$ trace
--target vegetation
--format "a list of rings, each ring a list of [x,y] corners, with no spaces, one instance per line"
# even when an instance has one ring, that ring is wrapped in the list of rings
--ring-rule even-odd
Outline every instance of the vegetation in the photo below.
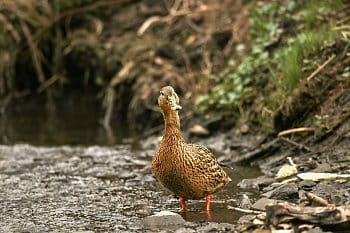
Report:
[[[271,117],[307,76],[328,58],[319,55],[332,42],[344,37],[337,28],[347,22],[339,18],[345,7],[341,0],[325,0],[295,1],[243,1],[229,0],[219,5],[214,1],[165,1],[160,5],[150,1],[110,0],[87,1],[77,0],[39,0],[0,1],[0,112],[5,112],[3,107],[13,99],[28,95],[46,93],[42,96],[63,96],[67,89],[74,91],[92,87],[105,110],[104,124],[108,126],[112,116],[144,125],[159,117],[154,110],[155,98],[161,86],[172,85],[185,97],[184,104],[192,104],[195,100],[200,113],[220,112],[234,121],[252,122],[257,125],[271,128],[272,124]]]
[[[9,99],[21,98],[28,95],[42,93],[50,98],[63,97],[66,90],[81,91],[92,87],[104,108],[105,115],[104,122],[106,126],[112,121],[130,121],[132,125],[144,127],[160,117],[159,113],[154,111],[155,99],[161,86],[172,85],[181,93],[189,97],[184,102],[191,102],[198,92],[210,89],[203,77],[220,70],[225,64],[224,48],[228,55],[231,47],[226,45],[232,36],[230,28],[234,18],[243,7],[240,1],[230,0],[218,7],[216,2],[196,1],[162,1],[161,3],[152,1],[108,0],[87,1],[77,0],[47,0],[33,1],[14,0],[12,1],[0,1],[0,43],[1,47],[0,66],[0,108],[4,109],[3,103],[10,103]]]
[[[242,113],[245,103],[250,103],[247,108],[250,108],[255,99],[262,103],[255,103],[256,110],[250,113],[243,113],[244,117],[250,114],[251,120],[256,119],[259,127],[264,126],[271,128],[271,114],[285,101],[301,80],[306,78],[305,70],[317,67],[320,63],[319,55],[321,50],[327,43],[341,37],[334,29],[336,13],[344,7],[341,1],[324,1],[312,0],[307,3],[295,1],[284,1],[280,2],[274,1],[265,3],[256,2],[250,17],[251,26],[249,30],[250,40],[247,44],[239,46],[249,47],[243,59],[213,78],[217,83],[210,94],[202,96],[198,99],[199,110],[203,112],[210,112],[213,108],[226,112],[230,115],[235,112]],[[264,110],[268,111],[270,115],[263,114]]]

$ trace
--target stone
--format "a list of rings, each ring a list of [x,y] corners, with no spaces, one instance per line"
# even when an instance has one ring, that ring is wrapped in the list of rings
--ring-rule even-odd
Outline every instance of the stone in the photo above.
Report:
[[[244,179],[236,185],[239,186],[237,187],[244,189],[258,189],[258,190],[265,186],[266,186],[274,182],[275,180],[274,178],[263,176],[259,176],[261,177],[250,179]]]
[[[332,232],[328,231],[327,232],[322,230],[320,227],[315,227],[317,228],[314,228],[306,232],[307,233],[330,233]]]
[[[192,135],[199,136],[205,136],[209,135],[209,131],[205,128],[202,126],[198,124],[197,124],[193,126],[189,129],[189,133]]]
[[[177,233],[195,233],[195,230],[194,230],[190,228],[188,228],[182,227],[178,229],[174,232]]]
[[[251,222],[257,217],[254,215],[245,215],[241,217],[240,217],[238,221],[237,220],[237,224],[246,224]]]
[[[185,222],[185,220],[179,214],[168,211],[162,211],[154,215],[145,217],[141,222],[144,226],[149,227],[158,227],[177,226],[182,226]]]
[[[231,232],[235,230],[235,226],[233,224],[225,223],[220,223],[219,226],[219,230],[225,232]]]
[[[209,222],[207,225],[197,228],[197,232],[202,233],[206,233],[217,232],[219,231],[218,227],[219,229],[219,224],[214,222]]]
[[[252,209],[263,211],[265,211],[265,207],[268,205],[273,205],[277,203],[279,201],[275,200],[266,198],[261,198],[252,205]]]
[[[309,180],[302,180],[304,181],[300,181],[298,185],[300,189],[304,190],[305,191],[310,191],[312,190],[312,186],[313,188],[316,184],[316,182]]]
[[[271,191],[264,193],[262,196],[269,198],[276,199],[284,200],[297,199],[299,196],[298,190],[298,186],[296,184],[292,183],[288,184],[286,184],[279,187]]]

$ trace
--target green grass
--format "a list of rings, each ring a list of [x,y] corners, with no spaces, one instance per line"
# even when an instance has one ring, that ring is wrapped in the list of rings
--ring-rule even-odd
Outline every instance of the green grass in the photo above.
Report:
[[[280,78],[276,80],[272,79],[277,87],[278,88],[289,93],[289,92],[293,90],[299,82],[301,80],[305,77],[305,73],[303,72],[303,68],[305,65],[303,61],[313,54],[317,54],[320,50],[322,46],[325,42],[334,38],[337,34],[328,26],[323,30],[319,32],[310,31],[306,31],[302,32],[295,37],[291,38],[288,42],[288,46],[283,48],[276,52],[275,57],[278,65],[278,69],[281,73]]]

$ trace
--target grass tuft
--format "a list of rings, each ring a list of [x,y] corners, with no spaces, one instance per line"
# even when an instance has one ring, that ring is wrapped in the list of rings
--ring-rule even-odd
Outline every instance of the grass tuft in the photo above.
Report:
[[[334,38],[337,34],[330,30],[328,27],[326,31],[320,32],[308,31],[302,32],[295,37],[290,39],[288,42],[288,46],[279,50],[275,55],[275,58],[281,72],[280,78],[276,80],[272,79],[277,87],[278,88],[288,93],[294,89],[301,79],[302,80],[305,76],[303,69],[303,61],[311,55],[319,52],[323,44],[327,41]]]

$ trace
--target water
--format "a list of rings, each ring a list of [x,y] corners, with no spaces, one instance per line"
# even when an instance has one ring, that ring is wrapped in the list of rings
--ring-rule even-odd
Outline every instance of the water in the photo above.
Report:
[[[209,220],[213,222],[224,223],[230,223],[234,224],[243,214],[232,209],[229,209],[228,206],[233,206],[237,207],[239,203],[238,203],[242,198],[242,194],[246,194],[250,199],[255,200],[259,193],[255,190],[242,190],[237,188],[237,184],[244,178],[254,178],[262,174],[257,168],[247,167],[239,167],[235,166],[232,170],[228,171],[228,173],[232,181],[216,194],[212,195],[211,214],[210,219],[208,219],[208,215],[204,212],[206,203],[205,204],[205,199],[197,201],[191,200],[187,202],[187,206],[188,210],[185,214],[179,211],[180,205],[177,200],[172,200],[172,204],[165,207],[182,215],[185,220],[193,222],[201,222]]]
[[[0,144],[27,143],[34,145],[56,146],[59,145],[113,145],[122,143],[124,139],[131,136],[125,125],[118,122],[117,115],[112,120],[112,128],[114,131],[106,131],[99,122],[103,115],[103,111],[101,105],[94,92],[78,93],[70,92],[60,98],[56,98],[51,102],[44,96],[32,96],[14,100],[6,110],[6,114],[0,115]]]
[[[111,150],[123,155],[123,159],[114,163],[115,157],[106,155],[105,159],[92,164],[90,169],[92,173],[87,172],[83,177],[97,177],[103,181],[98,188],[102,190],[106,189],[104,182],[108,183],[113,190],[117,182],[121,193],[133,205],[125,206],[122,200],[123,205],[117,205],[115,210],[128,220],[130,215],[136,220],[163,210],[168,210],[182,214],[187,221],[197,222],[208,221],[208,216],[203,211],[205,207],[205,200],[187,202],[188,211],[186,215],[180,212],[178,200],[174,198],[155,181],[149,169],[146,182],[139,170],[149,163],[154,150],[149,152],[147,156],[134,146],[122,151],[121,147],[113,147],[119,144],[127,145],[139,132],[131,132],[120,124],[114,118],[113,129],[119,129],[109,133],[98,122],[102,115],[100,103],[96,98],[94,93],[80,94],[82,93],[70,93],[63,98],[55,100],[53,104],[48,102],[46,98],[39,96],[17,100],[7,109],[6,114],[0,116],[0,144],[10,144],[27,143],[32,145],[49,147],[56,151],[57,146],[64,145],[74,146],[79,145],[84,148],[92,145],[107,146],[114,146],[100,154],[103,155]],[[236,167],[228,172],[232,180],[224,189],[213,195],[210,221],[222,223],[235,223],[242,214],[228,208],[228,204],[236,207],[243,193],[254,199],[257,194],[253,191],[241,190],[237,189],[237,183],[244,178],[253,178],[261,175],[257,169],[248,167]],[[84,171],[84,160],[88,164],[89,158],[81,157],[78,164],[73,160],[67,160],[58,153],[52,155],[52,161],[57,161],[57,168],[53,167],[49,154],[43,161],[40,156],[33,159],[25,151],[20,160],[27,158],[30,164],[20,165],[15,159],[12,166],[20,168],[14,172],[8,171],[7,175],[19,175],[26,172],[30,175],[40,166],[51,168],[57,176],[61,174],[60,160],[66,163],[62,168],[68,169],[73,175],[77,174],[81,175],[80,171]],[[46,176],[52,172],[44,169],[37,174],[38,178]],[[87,185],[83,192],[89,193],[91,188]],[[93,154],[93,160],[99,159],[97,154]],[[145,193],[143,199],[138,199],[141,193]],[[73,156],[79,152],[66,152]],[[73,203],[69,208],[73,208],[78,203]],[[43,188],[40,192],[45,193],[47,189]],[[11,158],[2,158],[11,162]],[[90,201],[88,194],[85,201]],[[75,190],[70,185],[66,187]],[[142,204],[136,204],[139,200]],[[67,185],[63,183],[58,186]],[[32,156],[37,156],[34,152]],[[28,182],[28,187],[32,186]],[[111,194],[111,198],[116,198]]]

